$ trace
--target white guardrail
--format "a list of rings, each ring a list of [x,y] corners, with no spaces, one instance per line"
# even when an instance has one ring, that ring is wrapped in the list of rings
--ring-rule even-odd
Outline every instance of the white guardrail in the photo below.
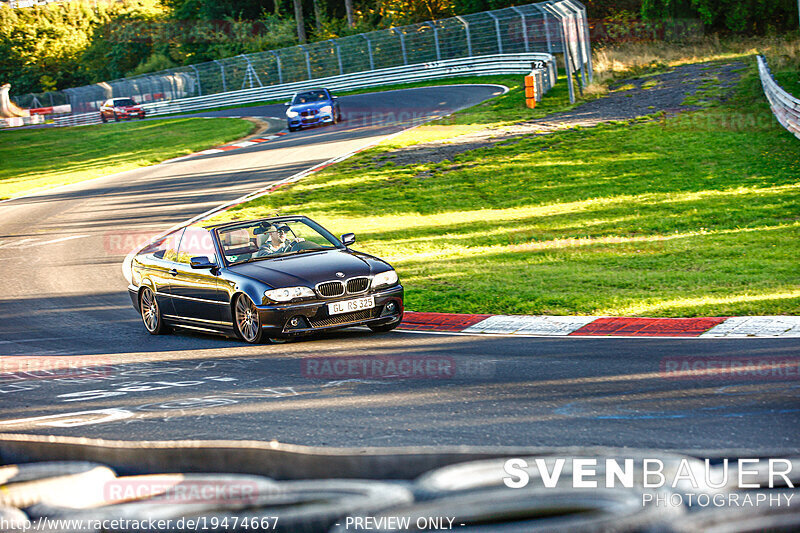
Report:
[[[554,55],[545,53],[524,53],[520,54],[508,54],[463,58],[389,68],[315,79],[292,83],[247,89],[203,96],[141,104],[149,116],[198,111],[218,107],[253,103],[263,101],[287,99],[298,91],[314,87],[325,87],[335,91],[342,91],[453,77],[512,74],[524,75],[530,73],[533,62],[543,62],[541,90],[537,93],[537,101],[556,83],[558,74]],[[99,112],[94,112],[55,118],[55,126],[71,126],[97,124],[101,122]]]
[[[765,95],[769,102],[773,113],[776,118],[781,125],[800,139],[800,99],[794,97],[778,85],[772,76],[765,58],[761,55],[757,56],[759,73]]]

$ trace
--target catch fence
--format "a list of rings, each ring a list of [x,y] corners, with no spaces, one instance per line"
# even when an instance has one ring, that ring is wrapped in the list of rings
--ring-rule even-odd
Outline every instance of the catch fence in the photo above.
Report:
[[[11,97],[19,107],[37,107],[70,104],[73,113],[95,112],[105,99],[116,97],[131,97],[142,103],[198,97],[264,87],[305,82],[310,86],[319,79],[404,66],[456,59],[506,54],[545,53],[560,55],[567,75],[571,101],[575,96],[575,85],[579,90],[592,81],[591,52],[586,8],[577,0],[549,0],[544,2],[460,16],[275,50],[249,54],[55,92]]]

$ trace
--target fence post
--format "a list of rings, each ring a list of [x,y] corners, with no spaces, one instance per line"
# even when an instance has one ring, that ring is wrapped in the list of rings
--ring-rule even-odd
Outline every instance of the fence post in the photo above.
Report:
[[[312,75],[310,61],[310,55],[307,49],[304,45],[298,45],[303,51],[305,54],[306,58],[307,72],[308,76],[308,80],[312,80]]]
[[[552,54],[552,46],[550,33],[548,19],[548,11],[544,10],[542,7],[537,4],[532,5],[543,14],[542,15],[544,26],[547,45],[547,52]]]
[[[518,8],[514,6],[510,7],[517,13],[521,16],[521,22],[523,30],[523,35],[525,52],[529,52],[529,43],[527,27],[526,18],[525,14]]]
[[[465,28],[466,40],[467,43],[468,57],[472,57],[472,48],[470,31],[469,27],[469,23],[461,16],[454,17],[459,20],[463,24]]]
[[[368,34],[361,34],[364,39],[366,40],[370,66],[370,70],[375,70],[371,42],[367,35]]]
[[[247,64],[247,68],[246,72],[247,74],[247,78],[250,82],[250,88],[253,88],[253,83],[252,81],[254,77],[258,83],[260,87],[264,87],[260,80],[247,54],[243,54],[240,56],[244,58]],[[244,87],[245,81],[243,80],[242,90]]]
[[[569,92],[570,103],[574,103],[575,101],[571,63],[573,62],[569,48],[569,44],[567,40],[566,30],[564,26],[564,22],[562,18],[562,14],[547,4],[543,5],[548,12],[552,13],[559,23],[558,25],[560,30],[562,43],[562,48]]]
[[[499,20],[493,12],[487,11],[486,13],[494,20],[496,31],[498,50],[498,54],[503,54],[503,50],[501,33],[500,29]]]
[[[197,69],[194,65],[189,65],[194,71],[195,72],[198,86],[199,96],[203,96],[201,83],[199,73]]]
[[[225,75],[224,66],[217,60],[213,60],[213,62],[217,64],[220,68],[221,74],[221,79],[223,88],[223,92],[227,92],[226,82]]]
[[[435,46],[437,61],[441,60],[440,46],[438,34],[438,29],[434,22],[427,22],[426,24],[433,28],[434,34],[434,38]]]
[[[280,85],[281,84],[283,83],[282,72],[281,60],[279,55],[275,50],[269,52],[274,56],[276,60],[277,70],[279,81]]]
[[[344,74],[342,61],[341,57],[340,48],[338,44],[335,40],[331,39],[328,41],[330,41],[332,45],[336,50],[337,57],[338,61],[339,71],[340,69],[340,75]]]
[[[401,48],[403,59],[403,64],[406,65],[408,64],[406,52],[406,48],[405,43],[404,36],[403,32],[402,32],[396,28],[391,28],[394,33],[398,34],[400,38]]]
[[[582,88],[587,86],[586,67],[587,62],[585,56],[585,52],[583,44],[583,40],[579,32],[580,14],[580,10],[574,5],[571,2],[567,1],[564,8],[569,14],[570,26],[575,30],[575,38],[579,41],[577,44],[581,73],[582,85],[579,85],[579,89],[582,95]]]

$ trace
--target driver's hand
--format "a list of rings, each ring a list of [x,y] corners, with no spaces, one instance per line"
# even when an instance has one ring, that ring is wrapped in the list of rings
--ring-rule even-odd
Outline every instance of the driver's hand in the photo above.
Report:
[[[303,238],[299,238],[299,237],[295,239],[295,242],[303,242],[306,240]]]

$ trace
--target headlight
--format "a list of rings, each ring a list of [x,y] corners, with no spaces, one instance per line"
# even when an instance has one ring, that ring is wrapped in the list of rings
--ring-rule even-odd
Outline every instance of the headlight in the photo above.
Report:
[[[397,283],[398,277],[395,271],[391,270],[386,272],[381,273],[374,276],[372,283],[373,288],[390,285]]]
[[[319,111],[322,113],[331,113],[332,111],[332,107],[328,105],[320,108]]]
[[[316,295],[313,290],[307,287],[300,286],[298,287],[293,287],[276,289],[265,291],[265,296],[271,300],[277,302],[287,302],[297,298],[310,296],[312,297]]]
[[[294,111],[288,110],[286,112],[287,117],[292,118],[297,117],[298,115],[298,113]]]

